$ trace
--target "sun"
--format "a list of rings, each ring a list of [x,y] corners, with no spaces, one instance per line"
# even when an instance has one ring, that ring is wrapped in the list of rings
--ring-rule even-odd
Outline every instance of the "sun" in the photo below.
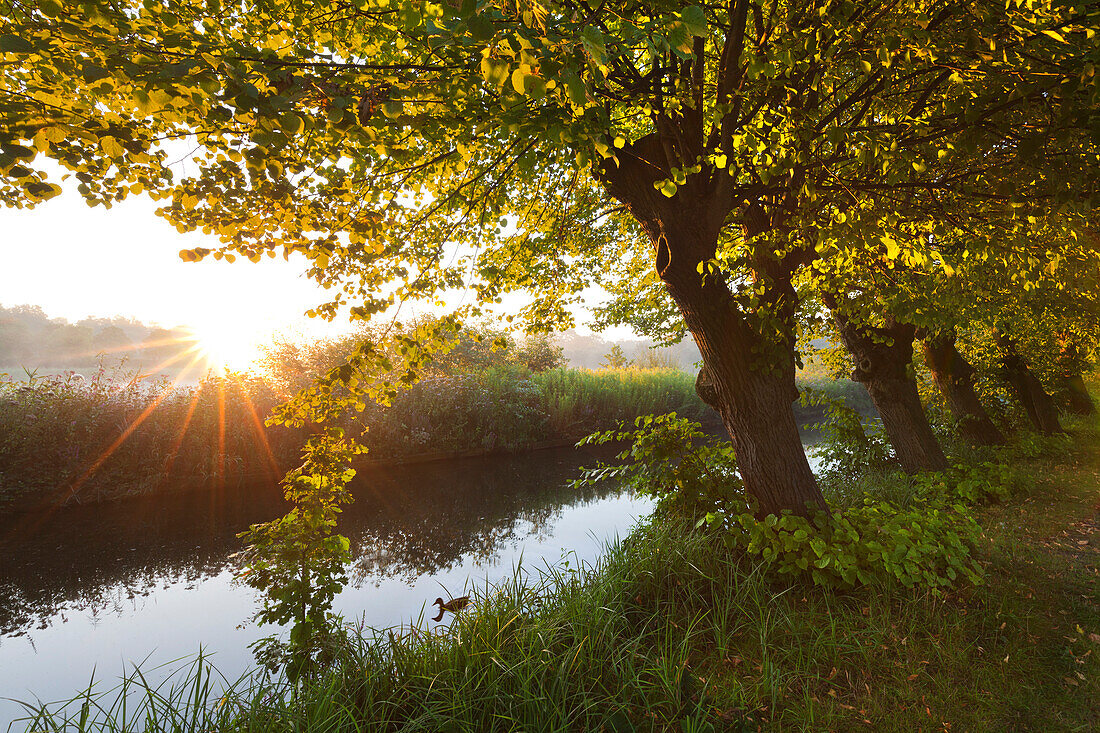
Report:
[[[266,340],[266,334],[260,330],[245,324],[228,321],[210,322],[193,327],[196,349],[208,367],[222,373],[229,371],[245,371],[251,368],[261,355],[260,344]]]

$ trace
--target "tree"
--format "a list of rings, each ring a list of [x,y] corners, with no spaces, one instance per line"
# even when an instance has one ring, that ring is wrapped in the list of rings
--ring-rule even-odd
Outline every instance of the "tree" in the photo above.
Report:
[[[374,0],[330,8],[268,0],[243,8],[149,3],[75,5],[49,0],[8,7],[4,43],[0,199],[28,205],[59,192],[34,162],[42,154],[75,172],[83,195],[104,205],[144,188],[171,199],[162,213],[182,229],[203,228],[223,236],[223,248],[186,255],[257,259],[278,250],[303,252],[314,264],[313,276],[339,294],[316,312],[329,317],[348,302],[364,318],[405,297],[434,298],[465,283],[484,302],[521,288],[538,294],[525,318],[567,323],[566,304],[641,237],[653,253],[655,272],[680,311],[715,385],[716,403],[738,451],[739,469],[762,514],[824,505],[802,450],[793,414],[796,275],[805,268],[874,249],[895,260],[908,254],[893,236],[899,206],[937,232],[961,226],[937,217],[945,200],[976,200],[1010,221],[1025,222],[1029,207],[1091,196],[1097,95],[1092,56],[1098,9],[1043,2],[979,6],[912,0],[899,3],[764,3],[736,0],[727,5],[613,3],[387,4]],[[198,144],[192,177],[173,181],[162,139],[186,136]]]
[[[625,356],[621,345],[615,344],[608,353],[604,356],[601,367],[605,369],[622,369],[628,366],[629,362]]]
[[[534,334],[528,336],[516,350],[515,357],[518,362],[534,372],[540,372],[560,367],[564,364],[563,350],[561,346],[554,343],[548,334]]]
[[[950,328],[941,332],[923,335],[923,348],[927,364],[939,389],[956,419],[960,434],[973,445],[986,446],[1001,445],[1005,443],[1004,435],[991,418],[978,398],[974,383],[974,368],[957,349],[954,329]]]
[[[113,325],[107,325],[93,335],[92,340],[92,347],[96,352],[117,357],[124,357],[135,347],[124,331],[120,327]]]

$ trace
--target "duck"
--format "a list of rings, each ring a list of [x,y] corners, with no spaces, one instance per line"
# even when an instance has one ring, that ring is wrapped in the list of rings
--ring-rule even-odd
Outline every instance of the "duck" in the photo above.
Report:
[[[439,622],[443,618],[444,612],[448,611],[452,613],[458,613],[468,605],[470,600],[469,596],[462,596],[446,602],[441,598],[437,598],[432,605],[439,605],[439,614],[432,620]]]

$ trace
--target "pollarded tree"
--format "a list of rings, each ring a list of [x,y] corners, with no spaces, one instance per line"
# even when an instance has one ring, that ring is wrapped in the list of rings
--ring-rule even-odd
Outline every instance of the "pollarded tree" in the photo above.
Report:
[[[1083,344],[1095,344],[1100,333],[1100,257],[1087,229],[1076,222],[1071,227],[1063,217],[1055,216],[1038,224],[1025,236],[1005,246],[1002,236],[1000,253],[996,257],[962,259],[973,238],[963,238],[949,247],[960,272],[940,302],[954,303],[951,336],[953,352],[954,329],[965,335],[971,352],[981,343],[976,353],[984,368],[1012,386],[1013,392],[1037,431],[1060,432],[1056,409],[1044,384],[1058,386],[1063,372],[1062,354],[1068,339]]]
[[[1097,160],[1084,131],[1096,125],[1095,5],[961,3],[926,0],[858,4],[845,0],[793,3],[736,0],[720,5],[572,0],[476,3],[363,1],[327,6],[283,0],[236,6],[150,2],[81,3],[47,1],[6,5],[0,76],[0,127],[4,132],[0,197],[12,204],[32,203],[58,191],[34,162],[41,154],[74,171],[88,200],[107,203],[144,188],[171,199],[163,213],[182,229],[203,228],[223,236],[221,255],[256,259],[279,250],[302,251],[314,264],[312,275],[339,293],[320,313],[330,316],[342,302],[364,317],[385,308],[394,297],[442,298],[450,288],[471,287],[483,302],[515,288],[543,292],[527,315],[549,320],[632,241],[616,243],[616,231],[641,231],[654,254],[655,272],[680,309],[714,382],[717,407],[731,432],[744,482],[764,513],[824,504],[801,448],[793,415],[795,276],[814,260],[848,256],[830,237],[814,238],[853,205],[876,208],[883,238],[889,237],[891,193],[922,191],[931,218],[939,195],[1021,204],[1043,163],[1055,157],[1073,194],[1088,191]],[[172,179],[166,142],[179,137],[195,149],[188,178]],[[1001,188],[987,174],[997,167],[1014,170],[1013,187]]]

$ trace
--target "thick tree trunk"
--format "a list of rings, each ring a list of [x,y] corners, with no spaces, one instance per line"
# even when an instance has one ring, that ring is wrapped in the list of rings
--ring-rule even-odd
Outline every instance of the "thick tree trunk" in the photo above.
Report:
[[[720,232],[737,202],[731,194],[732,178],[723,171],[695,173],[670,196],[663,195],[654,184],[669,177],[671,170],[699,157],[703,115],[687,108],[678,118],[657,117],[657,131],[625,146],[597,173],[610,194],[625,205],[649,237],[655,251],[655,268],[681,312],[703,358],[708,383],[701,392],[722,417],[735,447],[738,467],[746,489],[757,502],[760,515],[789,511],[803,516],[826,505],[804,453],[792,405],[798,395],[794,379],[793,323],[797,299],[790,281],[795,264],[766,259],[756,271],[763,294],[760,312],[742,310],[721,273],[702,271],[714,257]],[[772,226],[758,205],[739,214],[750,237]]]
[[[954,332],[929,335],[922,342],[927,363],[936,383],[958,423],[958,429],[963,438],[973,445],[983,446],[1004,445],[1005,437],[993,422],[977,397],[973,382],[974,369],[956,349]]]
[[[1096,410],[1086,386],[1082,371],[1087,364],[1087,360],[1082,357],[1078,345],[1078,338],[1072,334],[1066,333],[1061,338],[1061,352],[1059,356],[1059,364],[1061,375],[1061,395],[1064,399],[1067,411],[1073,414],[1086,416],[1095,414]]]
[[[837,308],[834,298],[825,298],[854,363],[852,379],[865,385],[882,419],[885,430],[901,466],[907,472],[947,470],[948,462],[929,424],[918,394],[916,383],[909,371],[913,353],[914,326],[889,320],[886,328],[859,327]]]
[[[692,283],[688,282],[670,282],[667,287],[680,308],[703,357],[706,398],[721,415],[735,448],[738,467],[747,491],[758,500],[760,514],[778,513],[785,510],[802,515],[826,506],[806,458],[792,406],[798,395],[794,377],[793,353],[782,365],[767,368],[753,352],[762,339],[743,324],[734,323],[728,303],[729,297],[713,291],[718,285]]]
[[[1012,388],[1035,429],[1045,434],[1052,434],[1064,432],[1059,422],[1056,408],[1051,397],[1045,390],[1039,380],[1029,368],[1025,360],[1019,353],[1015,343],[1006,333],[999,333],[998,342],[1002,350],[1002,365],[1005,378]]]

